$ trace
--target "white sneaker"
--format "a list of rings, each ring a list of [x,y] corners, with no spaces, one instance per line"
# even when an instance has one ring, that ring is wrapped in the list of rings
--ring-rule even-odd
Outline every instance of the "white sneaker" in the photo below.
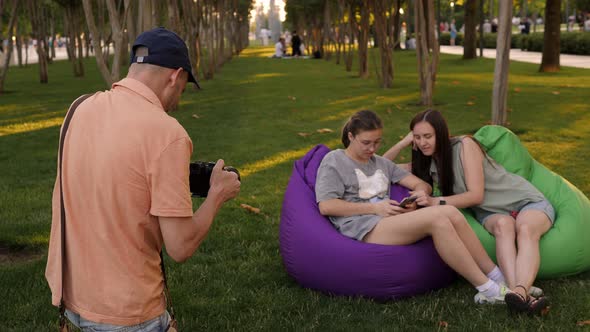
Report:
[[[531,286],[528,291],[529,295],[537,298],[543,295],[544,293],[542,289],[534,286]]]
[[[474,297],[474,302],[477,304],[505,304],[505,300],[504,299],[506,294],[510,292],[512,292],[503,284],[500,285],[500,293],[498,296],[490,297],[486,296],[483,292],[478,292]]]

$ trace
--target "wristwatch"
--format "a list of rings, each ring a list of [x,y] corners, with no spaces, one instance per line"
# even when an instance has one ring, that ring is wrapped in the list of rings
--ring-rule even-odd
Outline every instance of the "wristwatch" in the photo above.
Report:
[[[446,205],[446,200],[442,197],[440,197],[439,200],[439,205]]]

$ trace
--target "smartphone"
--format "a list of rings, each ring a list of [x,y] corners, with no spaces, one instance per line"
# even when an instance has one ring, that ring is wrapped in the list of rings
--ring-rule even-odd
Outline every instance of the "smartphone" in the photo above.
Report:
[[[405,208],[410,204],[416,201],[417,197],[415,196],[408,196],[410,197],[405,197],[399,204],[400,207]]]

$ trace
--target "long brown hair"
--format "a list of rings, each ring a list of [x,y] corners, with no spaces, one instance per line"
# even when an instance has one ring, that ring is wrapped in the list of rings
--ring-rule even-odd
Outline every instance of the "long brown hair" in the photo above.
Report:
[[[410,124],[410,130],[413,130],[418,123],[425,122],[429,123],[435,130],[435,150],[433,155],[437,162],[436,162],[438,177],[438,186],[443,196],[448,196],[453,195],[453,188],[454,180],[452,150],[448,126],[442,114],[436,110],[428,109],[417,114],[412,120]],[[426,156],[418,149],[412,150],[412,173],[431,185],[433,185],[433,180],[430,174],[430,167],[433,156]]]
[[[350,140],[348,136],[349,131],[354,136],[355,136],[362,131],[369,131],[383,128],[382,122],[378,115],[372,111],[368,110],[361,110],[350,117],[350,118],[342,128],[342,137],[341,139],[344,146],[346,149],[350,144]]]

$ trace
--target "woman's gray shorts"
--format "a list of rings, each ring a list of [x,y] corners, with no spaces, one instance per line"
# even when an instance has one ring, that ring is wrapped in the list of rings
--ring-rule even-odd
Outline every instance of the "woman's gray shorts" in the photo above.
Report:
[[[539,210],[545,213],[553,226],[555,219],[555,211],[551,203],[547,200],[542,201],[529,203],[520,208],[520,210],[516,211],[516,214],[520,213],[526,210]],[[485,212],[480,214],[478,220],[482,226],[483,226],[489,217],[496,214],[501,214],[503,213],[489,212]],[[508,213],[505,215],[512,215],[516,220],[515,216]]]

